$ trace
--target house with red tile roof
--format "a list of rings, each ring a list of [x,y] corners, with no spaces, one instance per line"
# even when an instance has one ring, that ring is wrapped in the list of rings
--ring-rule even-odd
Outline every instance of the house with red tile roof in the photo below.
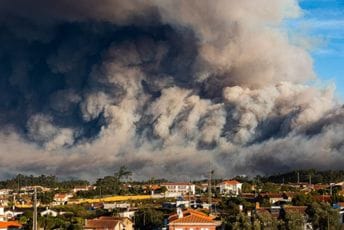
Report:
[[[168,220],[169,222],[168,227],[169,225],[169,230],[215,230],[217,225],[218,225],[212,218],[205,214],[201,212],[190,209],[184,210],[178,209],[177,212],[169,216]]]
[[[236,195],[236,196],[240,194],[242,189],[242,183],[239,182],[235,180],[226,180],[217,185],[218,189],[219,187],[220,193],[220,194],[225,195]]]
[[[12,230],[19,229],[23,226],[17,221],[0,221],[0,230],[6,230],[10,229]]]
[[[85,225],[83,229],[94,230],[133,230],[133,225],[132,221],[128,218],[116,217],[107,216],[103,216],[98,218],[92,219],[86,219],[85,221]]]
[[[57,205],[64,205],[68,203],[66,202],[70,201],[68,200],[74,196],[72,194],[64,193],[58,193],[54,195],[54,204]]]

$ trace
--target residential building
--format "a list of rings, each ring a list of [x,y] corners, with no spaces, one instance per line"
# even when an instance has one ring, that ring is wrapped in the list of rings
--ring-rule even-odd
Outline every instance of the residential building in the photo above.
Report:
[[[21,229],[22,225],[17,221],[0,221],[0,230],[12,230],[19,229],[17,230]]]
[[[0,221],[5,221],[6,219],[4,209],[4,207],[0,206]]]
[[[83,185],[85,186],[75,186],[72,191],[74,193],[76,193],[80,191],[87,191],[95,189],[95,186]]]
[[[217,187],[219,188],[220,192],[220,194],[225,195],[236,195],[236,196],[240,194],[242,190],[242,183],[239,182],[235,180],[228,180],[221,182]]]
[[[41,212],[40,213],[41,216],[49,216],[56,217],[58,214],[58,212],[50,209],[48,207],[47,209]]]
[[[291,202],[292,200],[292,196],[288,196],[287,194],[283,193],[261,193],[260,195],[269,199],[270,204],[274,204],[284,202]]]
[[[127,210],[129,211],[123,211],[118,213],[119,218],[120,217],[124,217],[132,220],[133,219],[135,215],[135,211],[133,210],[134,211]]]
[[[8,210],[4,212],[4,214],[7,220],[15,219],[16,217],[23,214],[23,213],[22,211]]]
[[[63,205],[67,204],[68,200],[74,196],[72,194],[62,193],[58,193],[54,195],[54,204],[57,205]]]
[[[177,213],[171,215],[168,219],[169,223],[168,224],[169,230],[215,230],[217,225],[218,225],[212,218],[205,214],[201,212],[189,209],[182,211],[181,209],[177,209]]]
[[[129,218],[113,217],[103,216],[98,218],[92,219],[86,219],[84,229],[93,230],[105,230],[103,229],[110,230],[133,230],[133,223]]]
[[[103,206],[104,209],[108,210],[112,211],[110,210],[119,209],[128,209],[130,208],[130,204],[128,203],[104,203]]]
[[[195,184],[190,183],[186,182],[171,182],[167,183],[164,183],[160,185],[163,186],[167,188],[166,196],[172,197],[185,195],[188,194],[194,195],[195,193]]]

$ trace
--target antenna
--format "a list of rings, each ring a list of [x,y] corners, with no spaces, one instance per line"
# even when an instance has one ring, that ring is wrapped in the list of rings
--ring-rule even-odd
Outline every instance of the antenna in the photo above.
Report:
[[[212,175],[214,172],[215,171],[211,169],[211,165],[209,168],[208,186],[208,198],[209,208],[209,212],[211,212],[212,196]]]
[[[37,189],[35,185],[34,190],[34,198],[33,209],[34,207],[33,216],[33,230],[37,230]]]

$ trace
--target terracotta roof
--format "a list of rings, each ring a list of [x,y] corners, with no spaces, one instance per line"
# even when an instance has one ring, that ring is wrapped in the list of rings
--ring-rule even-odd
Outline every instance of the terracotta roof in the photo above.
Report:
[[[325,189],[329,187],[329,185],[325,184],[316,184],[312,187],[316,190]]]
[[[216,225],[212,218],[201,212],[196,211],[194,210],[188,209],[184,211],[183,212],[183,217],[180,218],[179,219],[177,214],[174,214],[169,217],[169,224],[182,224],[180,223],[187,224],[205,224]]]
[[[97,219],[87,219],[87,221],[85,225],[85,229],[91,228],[92,229],[108,229],[106,228],[112,229],[116,227],[116,226],[120,221],[115,219],[111,217],[101,217]]]
[[[158,185],[153,185],[155,184],[151,185],[150,184],[150,188],[153,190],[161,189],[160,188],[160,186]]]
[[[302,214],[305,214],[305,212],[307,208],[307,206],[284,206],[283,209],[287,212],[298,212]]]
[[[0,228],[16,227],[20,227],[22,226],[19,222],[15,221],[9,221],[5,222],[0,222]]]
[[[331,196],[329,195],[313,195],[314,200],[320,202],[330,202],[331,200]]]
[[[62,194],[58,193],[54,195],[54,198],[63,198],[67,197],[68,194]]]
[[[232,185],[240,184],[241,183],[235,180],[227,180],[222,182],[221,183],[221,184]]]

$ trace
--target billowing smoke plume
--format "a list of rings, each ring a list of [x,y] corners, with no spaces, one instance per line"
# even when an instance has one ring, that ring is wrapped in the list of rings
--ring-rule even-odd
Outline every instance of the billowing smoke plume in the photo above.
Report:
[[[218,175],[227,177],[239,174],[269,173],[297,168],[340,168],[344,162],[344,110],[333,96],[333,87],[318,89],[305,84],[315,78],[311,58],[304,48],[291,44],[281,25],[285,19],[298,16],[302,13],[296,0],[240,0],[209,1],[205,0],[170,1],[64,0],[2,0],[0,4],[0,156],[1,174],[5,176],[17,173],[52,173],[62,176],[74,176],[95,177],[111,173],[120,165],[126,165],[135,172],[136,177],[162,176],[181,180],[189,177],[200,178],[208,171],[210,163]]]

